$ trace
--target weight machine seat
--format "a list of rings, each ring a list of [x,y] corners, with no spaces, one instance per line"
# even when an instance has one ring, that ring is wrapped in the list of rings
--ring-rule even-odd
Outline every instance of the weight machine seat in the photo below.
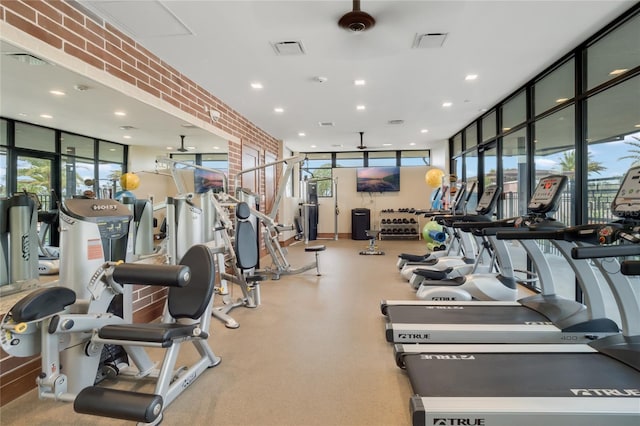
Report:
[[[326,247],[325,245],[316,245],[312,246],[308,246],[304,248],[305,252],[316,252],[325,251]]]
[[[257,266],[259,259],[259,253],[255,230],[252,224],[247,220],[251,214],[250,208],[246,202],[241,202],[237,204],[235,213],[237,219],[235,234],[235,245],[237,266],[243,270],[251,269]]]
[[[62,311],[68,306],[74,304],[76,300],[76,295],[74,291],[65,287],[50,287],[38,289],[32,292],[16,303],[11,309],[10,314],[13,320],[17,323],[28,322],[38,320]]]
[[[184,255],[180,264],[189,267],[191,274],[189,283],[184,287],[170,287],[168,292],[167,301],[168,310],[172,318],[197,320],[202,316],[211,300],[214,291],[215,271],[215,262],[213,256],[207,247],[203,245],[194,245]],[[197,337],[194,333],[199,324],[159,323],[152,323],[150,324],[115,324],[102,327],[98,332],[98,336],[104,339],[159,343],[164,347],[171,346],[174,340],[182,338]],[[206,334],[198,337],[207,338]]]

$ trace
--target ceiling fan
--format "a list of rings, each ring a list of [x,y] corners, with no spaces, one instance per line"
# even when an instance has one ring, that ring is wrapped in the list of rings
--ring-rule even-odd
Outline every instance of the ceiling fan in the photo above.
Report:
[[[177,151],[180,152],[186,152],[189,150],[184,147],[184,141],[185,135],[180,135],[181,140],[181,144],[179,148],[177,148]]]
[[[359,32],[367,30],[375,25],[375,19],[367,13],[360,10],[360,0],[353,0],[353,10],[342,16],[338,22],[339,26],[353,32]]]
[[[367,149],[367,146],[365,146],[363,140],[363,136],[364,132],[362,131],[359,132],[360,136],[360,144],[357,146],[355,147],[358,149],[363,150]]]

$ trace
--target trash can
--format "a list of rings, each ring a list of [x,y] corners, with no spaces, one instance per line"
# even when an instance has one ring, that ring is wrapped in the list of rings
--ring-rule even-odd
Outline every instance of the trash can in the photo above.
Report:
[[[352,210],[352,240],[367,240],[368,238],[366,232],[370,227],[370,210],[365,208],[357,208]]]

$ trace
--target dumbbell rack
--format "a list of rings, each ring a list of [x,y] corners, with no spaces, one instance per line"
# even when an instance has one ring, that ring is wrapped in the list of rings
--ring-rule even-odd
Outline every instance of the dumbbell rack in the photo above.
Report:
[[[379,239],[383,240],[398,239],[420,239],[420,224],[414,209],[410,208],[402,208],[400,209],[385,209],[380,212],[380,230]]]

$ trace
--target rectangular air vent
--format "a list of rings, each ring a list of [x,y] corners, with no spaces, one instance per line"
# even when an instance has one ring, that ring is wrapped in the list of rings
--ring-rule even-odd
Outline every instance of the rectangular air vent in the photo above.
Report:
[[[48,63],[42,59],[30,54],[26,53],[6,53],[5,55],[25,64],[39,66],[44,65],[48,65]]]
[[[448,33],[425,33],[423,34],[416,34],[416,35],[412,48],[440,48],[444,43]]]
[[[333,127],[334,125],[334,123],[332,122],[319,122],[319,126],[322,127]]]
[[[277,55],[304,55],[305,51],[301,41],[283,41],[279,42],[272,42],[271,44],[273,48]]]

